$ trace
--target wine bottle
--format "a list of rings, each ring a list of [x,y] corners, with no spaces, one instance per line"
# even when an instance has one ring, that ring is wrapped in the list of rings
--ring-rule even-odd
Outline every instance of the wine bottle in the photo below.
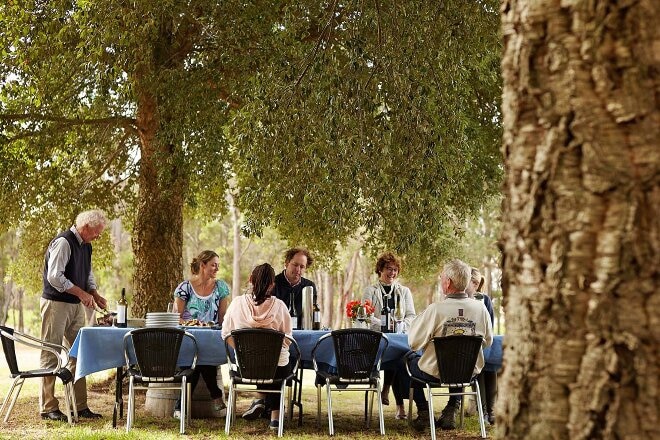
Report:
[[[318,305],[315,300],[313,304],[313,318],[312,329],[315,330],[320,330],[321,326],[320,319],[320,310]]]
[[[299,319],[296,309],[295,304],[293,300],[293,295],[292,293],[291,300],[291,306],[290,311],[292,330],[298,330],[299,328],[298,317]]]
[[[382,301],[383,301],[383,305],[381,309],[381,332],[386,333],[390,331],[390,316],[389,299],[389,295],[384,295]]]
[[[121,295],[120,299],[117,302],[117,309],[116,326],[123,328],[127,327],[127,312],[128,304],[125,295],[125,288],[122,288]]]

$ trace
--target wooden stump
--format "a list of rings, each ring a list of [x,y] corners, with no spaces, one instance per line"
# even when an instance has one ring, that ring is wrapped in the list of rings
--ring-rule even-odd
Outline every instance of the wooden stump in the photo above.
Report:
[[[146,394],[145,407],[146,411],[151,415],[157,417],[172,417],[175,404],[180,395],[180,390],[161,389],[168,385],[155,384],[151,384]],[[200,377],[197,386],[192,394],[192,403],[191,408],[192,414],[192,418],[213,418],[225,416],[225,410],[217,411],[214,410],[209,391],[204,380]],[[219,367],[216,379],[219,387],[224,390],[220,369]]]

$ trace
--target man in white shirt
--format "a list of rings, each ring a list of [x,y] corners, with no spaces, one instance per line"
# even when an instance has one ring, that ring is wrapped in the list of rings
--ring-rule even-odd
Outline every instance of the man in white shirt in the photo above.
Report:
[[[452,335],[478,335],[483,337],[483,347],[491,346],[493,339],[490,318],[483,302],[468,297],[465,291],[471,277],[471,267],[456,258],[445,265],[441,277],[441,285],[446,297],[444,301],[433,303],[414,320],[408,334],[409,344],[412,350],[424,350],[421,356],[417,355],[409,361],[412,375],[428,381],[438,381],[439,373],[435,349],[431,338]],[[460,397],[452,396],[435,425],[444,429],[456,429],[455,414],[460,405]],[[429,416],[428,405],[421,386],[414,389],[414,399],[419,413],[414,425],[418,429],[422,430],[429,426]],[[484,355],[480,351],[475,367],[474,375],[478,374],[484,366]],[[458,393],[460,389],[450,389]]]

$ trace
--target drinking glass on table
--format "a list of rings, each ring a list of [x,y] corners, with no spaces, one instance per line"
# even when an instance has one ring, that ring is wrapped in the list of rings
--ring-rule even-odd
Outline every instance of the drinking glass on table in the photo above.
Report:
[[[405,316],[403,309],[400,307],[396,307],[393,316],[395,320],[395,329],[396,333],[404,333],[405,331],[405,324],[404,320]]]
[[[357,311],[357,315],[356,315],[359,326],[359,328],[366,328],[366,324],[367,316],[365,308],[363,306],[359,306]]]

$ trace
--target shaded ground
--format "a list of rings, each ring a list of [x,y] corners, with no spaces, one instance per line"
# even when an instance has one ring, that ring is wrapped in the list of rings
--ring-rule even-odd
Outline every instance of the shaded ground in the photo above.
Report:
[[[0,430],[1,439],[122,439],[169,439],[210,439],[224,436],[224,418],[206,419],[194,419],[185,436],[178,435],[178,421],[172,418],[157,418],[147,415],[143,409],[145,392],[137,393],[136,420],[130,434],[125,434],[125,418],[119,421],[117,430],[112,428],[112,410],[114,402],[114,380],[101,378],[94,383],[90,382],[88,386],[88,399],[90,408],[105,415],[102,420],[83,420],[72,428],[64,423],[42,421],[38,413],[38,380],[27,380],[10,419]],[[363,424],[363,394],[356,392],[333,394],[334,420],[337,439],[383,439],[379,434],[376,419],[368,430]],[[284,437],[302,439],[328,437],[328,431],[325,402],[322,403],[322,418],[319,428],[316,422],[316,390],[308,385],[303,388],[304,415],[302,428],[290,423],[285,424]],[[386,438],[409,439],[430,438],[430,432],[418,433],[408,426],[405,421],[394,420],[395,408],[393,404],[385,407]],[[231,430],[229,438],[276,438],[275,434],[269,431],[266,420],[247,422],[239,419]],[[460,439],[478,439],[479,426],[475,417],[469,417],[463,430],[449,431],[436,430],[437,439],[449,440]],[[0,366],[0,393],[3,399],[10,386],[7,368],[4,362]],[[249,405],[249,397],[245,396],[238,403],[239,414]],[[492,427],[488,435],[493,436]],[[63,394],[58,390],[58,397]],[[128,387],[124,386],[125,394]]]

